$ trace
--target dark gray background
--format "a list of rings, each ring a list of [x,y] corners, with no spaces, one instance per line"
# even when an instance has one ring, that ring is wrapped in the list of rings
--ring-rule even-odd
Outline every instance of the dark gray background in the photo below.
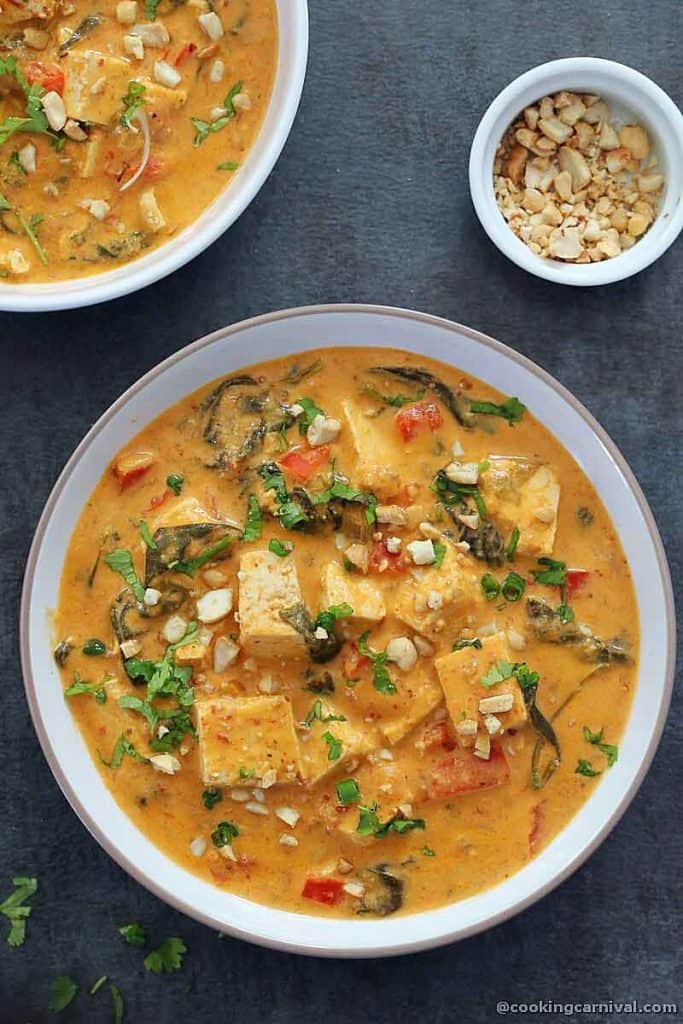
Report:
[[[680,481],[682,343],[680,293],[683,250],[680,244],[634,280],[593,290],[564,289],[533,278],[506,261],[488,242],[473,214],[467,188],[467,153],[477,123],[489,101],[517,74],[550,58],[588,53],[622,61],[653,77],[680,105],[682,95],[680,45],[683,34],[682,0],[572,2],[424,0],[312,0],[310,68],[299,115],[281,160],[253,205],[224,237],[189,266],[142,293],[99,308],[40,317],[0,316],[0,427],[4,450],[0,511],[3,582],[0,601],[2,742],[0,752],[0,894],[14,873],[37,874],[41,883],[26,945],[15,951],[0,943],[0,1020],[18,1024],[45,1022],[49,982],[56,973],[70,973],[85,986],[106,972],[122,987],[129,1022],[335,1022],[425,1020],[433,1024],[495,1020],[495,1001],[635,999],[681,1003],[681,699],[677,694],[660,750],[639,795],[614,833],[575,876],[533,908],[491,932],[438,951],[385,962],[326,962],[270,952],[217,935],[168,908],[127,877],[97,846],[72,813],[48,771],[28,718],[18,662],[16,624],[22,573],[32,533],[50,488],[77,440],[120,392],[159,360],[212,328],[269,310],[309,303],[348,300],[386,303],[440,313],[491,334],[527,354],[557,376],[602,422],[628,458],[653,506],[677,582],[683,574]],[[185,970],[166,979],[144,974],[139,953],[121,943],[114,926],[138,918],[157,939],[179,934],[189,947]],[[96,1024],[111,1019],[107,992],[94,999],[82,995],[60,1019]],[[623,1019],[616,1014],[584,1015],[583,1021]]]

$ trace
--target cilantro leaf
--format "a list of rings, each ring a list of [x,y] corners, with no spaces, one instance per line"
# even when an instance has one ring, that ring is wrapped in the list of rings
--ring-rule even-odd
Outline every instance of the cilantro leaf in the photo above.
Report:
[[[314,628],[324,628],[329,634],[333,631],[335,623],[338,619],[349,618],[353,613],[353,609],[348,603],[344,602],[340,604],[331,606],[326,610],[320,612],[315,621]]]
[[[323,713],[322,701],[318,699],[314,703],[304,721],[305,726],[310,727],[315,720],[325,723],[333,721],[339,721],[341,722],[348,721],[344,715],[328,714]]]
[[[300,398],[295,401],[304,411],[298,416],[297,421],[300,434],[305,436],[309,428],[317,416],[325,416],[324,411],[316,405],[312,399],[308,398]]]
[[[586,777],[595,777],[600,775],[601,771],[593,769],[590,761],[583,759],[579,759],[575,772]]]
[[[237,838],[240,835],[238,826],[229,821],[221,821],[211,834],[212,843],[216,848],[220,848],[231,845],[233,839]]]
[[[433,564],[434,568],[439,568],[442,566],[446,553],[446,545],[440,541],[433,541],[433,548],[435,557]]]
[[[322,738],[328,747],[328,761],[336,761],[340,759],[343,747],[342,742],[330,732],[328,731],[322,734]]]
[[[106,703],[106,692],[104,684],[112,677],[107,677],[100,683],[91,683],[83,679],[75,671],[73,684],[64,691],[64,697],[70,697],[82,694],[91,694],[99,705]]]
[[[608,767],[612,767],[618,759],[618,746],[603,742],[604,726],[598,733],[592,732],[587,726],[583,726],[583,733],[584,739],[589,743],[596,746],[606,757]]]
[[[165,481],[167,485],[176,496],[180,495],[184,481],[184,478],[182,474],[170,474]]]
[[[498,404],[492,402],[471,400],[469,404],[471,412],[488,415],[493,415],[505,419],[512,427],[521,421],[527,409],[516,397],[510,397],[504,403]]]
[[[515,665],[500,658],[492,664],[488,670],[480,679],[481,686],[489,687],[493,686],[509,678],[511,678],[515,670]]]
[[[147,970],[155,974],[170,973],[182,969],[184,954],[188,951],[185,943],[178,936],[165,939],[159,947],[148,954],[144,961],[144,965]]]
[[[241,81],[233,85],[223,101],[223,106],[225,109],[225,114],[214,121],[210,122],[194,117],[191,118],[191,122],[195,130],[194,146],[199,146],[212,134],[222,130],[236,114],[236,110],[234,106],[234,99],[241,91],[244,83]]]
[[[268,547],[270,552],[280,557],[287,557],[293,550],[294,545],[290,542],[283,542],[276,538],[274,538],[269,541]]]
[[[38,887],[37,879],[31,877],[17,876],[12,879],[14,890],[0,905],[0,913],[10,921],[10,930],[7,937],[8,946],[15,947],[21,946],[25,940],[27,919],[31,914],[33,908],[26,903],[36,892]]]
[[[132,119],[140,109],[146,102],[145,96],[146,88],[143,84],[132,79],[129,83],[126,95],[122,97],[122,101],[124,109],[120,119],[121,125],[130,129]]]
[[[145,0],[145,13],[148,20],[153,21],[156,19],[158,10],[162,0]]]
[[[105,555],[104,560],[105,564],[115,572],[122,576],[122,577],[135,596],[136,600],[142,602],[144,597],[145,588],[136,574],[132,558],[130,551],[119,548]]]
[[[378,692],[390,695],[397,693],[397,688],[391,677],[386,665],[388,659],[385,652],[377,652],[369,648],[367,643],[368,631],[360,636],[358,643],[359,652],[365,657],[369,658],[372,662],[373,668],[373,686]]]
[[[245,528],[241,539],[246,542],[251,542],[257,540],[261,537],[263,525],[263,519],[261,510],[256,496],[252,494],[248,499],[248,507]]]
[[[144,928],[139,923],[135,922],[130,924],[119,927],[118,931],[127,943],[132,946],[138,948],[144,948],[147,942],[147,934]]]
[[[58,1013],[65,1009],[74,999],[78,991],[78,986],[69,976],[61,975],[55,978],[51,984],[48,1008],[52,1013]]]
[[[115,744],[110,761],[107,761],[99,755],[105,765],[115,769],[119,768],[125,755],[129,756],[134,760],[144,763],[148,763],[148,758],[138,752],[132,743],[121,733]]]

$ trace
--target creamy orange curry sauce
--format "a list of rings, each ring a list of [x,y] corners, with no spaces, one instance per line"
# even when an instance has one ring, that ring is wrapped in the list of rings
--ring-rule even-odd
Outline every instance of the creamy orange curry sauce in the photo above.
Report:
[[[193,222],[235,175],[258,131],[269,99],[277,56],[277,16],[273,0],[7,0],[0,0],[0,277],[17,282],[56,281],[111,269],[160,245]]]
[[[182,866],[220,887],[271,906],[343,916],[414,912],[466,897],[517,872],[564,827],[607,771],[619,771],[618,744],[630,706],[636,670],[638,616],[628,566],[602,502],[571,456],[523,405],[454,369],[398,351],[365,349],[323,351],[263,364],[211,385],[165,412],[117,455],[90,498],[71,540],[62,579],[56,654],[68,700],[97,767],[120,805],[149,838]]]

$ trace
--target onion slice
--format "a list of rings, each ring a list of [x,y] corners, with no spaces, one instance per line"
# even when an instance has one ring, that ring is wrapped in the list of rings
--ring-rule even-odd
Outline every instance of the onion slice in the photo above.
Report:
[[[141,127],[143,135],[143,152],[139,167],[133,176],[124,184],[118,189],[121,193],[125,191],[138,181],[144,172],[148,162],[151,150],[151,140],[149,124],[147,115],[144,111],[139,109],[131,117],[131,121],[137,120]]]

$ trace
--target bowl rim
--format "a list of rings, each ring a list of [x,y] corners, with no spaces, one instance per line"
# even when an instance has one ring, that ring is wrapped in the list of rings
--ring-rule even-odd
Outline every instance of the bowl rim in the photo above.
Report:
[[[511,81],[492,101],[483,115],[475,133],[470,152],[468,173],[471,199],[480,223],[493,244],[514,263],[538,277],[560,284],[584,287],[603,285],[626,279],[647,268],[671,246],[683,228],[683,205],[679,200],[681,165],[683,161],[683,115],[669,95],[649,77],[629,66],[603,58],[576,56],[554,60],[532,67]],[[559,75],[567,76],[562,87],[581,92],[582,87],[571,83],[579,79],[599,80],[619,94],[628,93],[632,99],[623,102],[636,113],[642,112],[637,97],[669,125],[670,137],[658,137],[659,144],[677,159],[669,161],[669,180],[675,173],[679,182],[667,180],[666,187],[672,192],[672,210],[664,225],[659,211],[651,228],[631,249],[617,257],[586,265],[564,263],[536,255],[508,227],[496,205],[492,184],[492,169],[487,152],[494,139],[494,152],[507,126],[525,105],[533,100],[519,98],[530,90],[537,99],[543,95],[557,91],[558,85],[544,86]],[[505,122],[502,132],[497,131],[500,120]]]
[[[633,473],[620,450],[590,412],[566,388],[540,366],[496,339],[450,320],[414,310],[371,304],[340,303],[297,307],[256,316],[213,331],[170,355],[142,376],[105,410],[75,449],[52,488],[34,534],[26,565],[21,595],[19,625],[20,655],[25,692],[33,724],[49,768],[72,809],[105,852],[140,884],[164,902],[205,925],[268,948],[305,955],[350,958],[395,956],[438,947],[479,933],[516,915],[556,888],[576,871],[606,838],[620,820],[641,786],[660,742],[673,691],[676,643],[676,623],[672,583],[663,544],[652,512]],[[427,937],[372,945],[319,947],[293,937],[285,939],[251,931],[199,909],[148,874],[117,847],[113,848],[108,835],[87,809],[67,777],[43,723],[32,666],[30,635],[30,605],[36,567],[49,521],[78,461],[103,429],[136,394],[178,362],[221,339],[233,339],[243,331],[282,320],[333,313],[359,313],[392,317],[438,327],[457,333],[509,359],[547,385],[578,414],[606,450],[627,485],[646,526],[656,558],[653,568],[661,588],[665,617],[666,647],[663,657],[663,682],[658,712],[634,776],[608,815],[595,829],[593,837],[544,883],[484,918],[469,925],[452,927]],[[311,915],[289,914],[293,919],[319,920]]]
[[[0,281],[0,312],[37,313],[86,307],[126,296],[147,287],[178,270],[208,248],[235,223],[253,201],[273,170],[291,132],[301,99],[307,69],[309,46],[309,25],[308,0],[274,0],[277,15],[278,35],[277,64],[271,92],[262,122],[245,158],[247,162],[257,145],[262,144],[262,152],[254,158],[254,164],[226,183],[209,205],[203,209],[197,218],[151,253],[110,270],[57,282],[7,284]],[[265,134],[266,121],[273,115],[273,103],[277,96],[277,109],[271,129]],[[285,63],[283,59],[283,28],[289,41]]]

